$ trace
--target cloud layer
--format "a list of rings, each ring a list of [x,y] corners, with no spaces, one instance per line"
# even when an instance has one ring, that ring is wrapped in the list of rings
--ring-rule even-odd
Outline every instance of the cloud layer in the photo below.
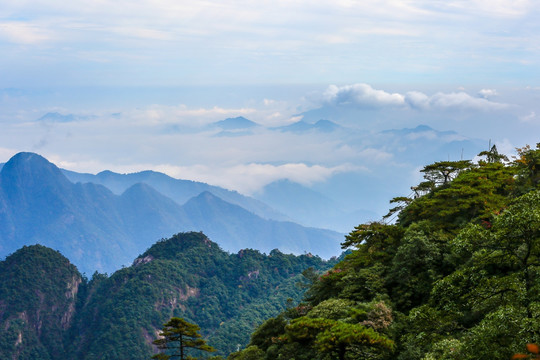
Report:
[[[333,85],[329,86],[323,95],[323,99],[325,103],[336,106],[353,106],[361,108],[378,108],[407,107],[420,110],[452,110],[463,111],[467,110],[492,111],[507,109],[509,105],[488,100],[487,98],[495,95],[497,90],[489,90],[483,89],[479,91],[480,97],[474,97],[462,91],[460,92],[445,93],[439,92],[431,96],[419,91],[409,91],[404,94],[396,93],[390,93],[383,90],[375,89],[371,86],[367,84],[352,84],[354,85],[337,86]]]
[[[461,1],[457,0],[438,2],[428,1],[369,0],[361,1],[299,0],[275,2],[252,2],[240,0],[186,2],[167,0],[137,2],[120,0],[82,1],[37,0],[31,1],[4,0],[0,17],[0,50],[4,55],[0,61],[1,68],[11,70],[3,75],[3,81],[10,86],[30,85],[51,86],[57,84],[78,85],[173,85],[177,84],[348,83],[357,81],[380,82],[416,82],[475,83],[489,79],[501,83],[512,81],[525,82],[538,73],[539,47],[532,45],[539,42],[539,6],[532,0]],[[388,98],[393,103],[400,99]]]
[[[54,106],[32,108],[34,93],[5,91],[0,104],[6,110],[0,117],[0,144],[0,162],[7,161],[16,151],[35,151],[72,170],[84,172],[97,172],[107,169],[119,172],[132,172],[150,169],[164,172],[174,177],[207,182],[247,193],[253,193],[272,181],[286,179],[310,186],[350,173],[379,176],[382,170],[412,166],[412,159],[422,164],[425,156],[459,157],[462,150],[470,149],[472,139],[478,138],[518,146],[537,141],[534,135],[540,132],[538,90],[529,88],[514,94],[507,89],[481,88],[477,90],[437,91],[430,94],[426,91],[393,91],[362,83],[340,86],[333,85],[306,93],[311,101],[303,99],[273,99],[262,92],[257,98],[251,89],[246,89],[246,104],[230,107],[218,103],[208,106],[149,104],[140,103],[120,109],[94,108],[95,102],[83,111]],[[236,116],[243,116],[259,125],[224,137],[223,129],[211,124]],[[313,125],[306,131],[286,131],[286,125],[301,121],[313,124],[324,118],[340,125],[318,130]],[[426,143],[441,147],[448,146],[443,154],[429,154],[419,144]],[[49,104],[54,104],[63,94],[52,93]],[[85,93],[89,98],[97,99],[92,93]],[[419,123],[428,126],[418,128]]]

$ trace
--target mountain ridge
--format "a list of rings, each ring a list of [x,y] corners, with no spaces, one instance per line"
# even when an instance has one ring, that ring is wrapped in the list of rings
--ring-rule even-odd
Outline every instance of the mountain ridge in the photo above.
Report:
[[[243,195],[235,191],[228,190],[223,188],[196,181],[173,178],[165,174],[150,170],[133,173],[124,174],[120,174],[107,170],[101,172],[97,174],[79,173],[67,170],[62,170],[65,175],[73,182],[88,182],[97,183],[105,186],[110,189],[113,193],[120,195],[128,188],[134,184],[139,183],[146,183],[173,200],[182,205],[190,199],[204,191],[209,191],[227,201],[241,206],[263,218],[278,220],[290,220],[290,218],[272,208],[260,201]]]
[[[343,128],[340,125],[330,120],[320,119],[314,123],[308,122],[304,120],[300,120],[291,124],[283,126],[273,128],[271,129],[286,132],[300,133],[312,131],[317,131],[325,133],[329,133]]]
[[[299,301],[304,290],[294,284],[302,280],[301,272],[308,268],[322,271],[333,265],[337,260],[325,261],[318,257],[306,255],[286,255],[277,250],[266,256],[255,250],[243,250],[234,254],[227,253],[201,232],[185,232],[156,242],[134,259],[132,265],[118,270],[109,276],[95,273],[89,281],[63,254],[41,245],[33,245],[20,248],[0,263],[0,352],[4,358],[47,360],[109,360],[129,358],[135,360],[149,359],[155,351],[151,344],[157,337],[163,323],[173,316],[178,316],[201,326],[203,336],[224,356],[234,351],[239,343],[242,347],[248,342],[251,331],[266,319],[286,309],[289,303]]]
[[[61,251],[84,272],[112,271],[124,265],[155,241],[181,231],[208,231],[217,242],[227,251],[233,251],[259,244],[262,252],[281,247],[283,251],[310,252],[326,257],[338,255],[341,251],[339,244],[343,236],[339,233],[321,229],[306,228],[294,223],[265,219],[235,204],[231,204],[212,193],[207,192],[182,206],[147,184],[139,183],[133,184],[120,195],[116,195],[103,185],[91,183],[73,183],[53,164],[41,156],[31,153],[20,153],[6,164],[0,174],[0,256],[4,256],[21,246],[39,243]]]

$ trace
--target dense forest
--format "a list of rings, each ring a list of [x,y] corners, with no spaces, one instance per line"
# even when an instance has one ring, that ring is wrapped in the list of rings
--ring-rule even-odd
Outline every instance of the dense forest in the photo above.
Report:
[[[133,264],[110,275],[95,273],[89,281],[59,252],[40,245],[25,246],[0,263],[0,359],[62,360],[69,359],[86,360],[149,359],[156,349],[152,344],[163,324],[172,316],[181,317],[200,326],[202,334],[218,351],[212,355],[226,355],[246,345],[251,332],[260,324],[301,300],[305,288],[297,285],[305,279],[301,273],[309,267],[321,271],[332,267],[338,260],[325,261],[310,254],[298,256],[284,254],[276,249],[267,255],[248,249],[232,254],[226,252],[200,232],[180,233],[169,239],[159,241],[136,259]]]
[[[302,303],[268,320],[253,333],[248,347],[229,356],[228,360],[271,360],[398,359],[402,360],[435,359],[509,359],[516,353],[524,353],[527,343],[540,343],[540,143],[535,149],[527,146],[518,150],[517,156],[511,160],[500,154],[495,146],[479,155],[479,161],[444,161],[425,166],[422,171],[425,181],[412,188],[412,196],[392,199],[395,206],[384,221],[358,225],[345,239],[343,246],[354,250],[331,269],[321,274],[312,271],[304,272],[311,284]]]

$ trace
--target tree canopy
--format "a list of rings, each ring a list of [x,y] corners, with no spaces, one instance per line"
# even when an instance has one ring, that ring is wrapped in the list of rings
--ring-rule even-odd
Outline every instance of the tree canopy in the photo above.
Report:
[[[215,352],[214,348],[206,344],[206,342],[199,333],[201,327],[190,323],[181,318],[173,317],[168,322],[163,325],[163,329],[159,334],[160,338],[153,341],[153,344],[163,351],[151,357],[154,359],[163,360],[173,359],[176,358],[182,360],[193,360],[197,358],[187,355],[188,351],[192,349],[208,352]]]
[[[343,247],[353,250],[332,269],[315,276],[309,273],[311,283],[303,302],[262,325],[252,336],[250,348],[255,360],[266,360],[284,358],[297,360],[370,359],[428,360],[509,359],[515,354],[525,359],[528,355],[521,354],[526,344],[540,344],[540,143],[535,150],[527,146],[518,150],[518,155],[511,162],[494,147],[479,154],[480,161],[443,161],[426,166],[423,170],[425,181],[413,188],[414,197],[396,197],[392,202],[399,204],[392,211],[396,216],[396,223],[374,222],[358,225],[345,239]]]

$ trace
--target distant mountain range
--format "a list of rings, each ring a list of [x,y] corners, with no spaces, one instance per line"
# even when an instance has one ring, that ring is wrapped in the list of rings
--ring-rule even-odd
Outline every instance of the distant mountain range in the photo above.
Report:
[[[279,180],[268,185],[252,195],[257,199],[269,205],[273,208],[295,219],[305,226],[316,226],[331,229],[339,229],[345,232],[351,231],[353,224],[358,224],[361,219],[365,219],[378,220],[379,216],[374,212],[366,210],[358,210],[352,211],[344,209],[344,207],[336,201],[325,196],[319,192],[310,189],[300,184],[286,180]]]
[[[343,235],[334,231],[303,227],[295,223],[264,218],[242,207],[238,203],[262,213],[279,215],[263,204],[255,200],[243,197],[239,194],[194,182],[175,180],[162,174],[150,172],[127,175],[122,175],[106,172],[94,176],[62,171],[44,158],[34,153],[18,153],[3,166],[0,176],[0,256],[4,256],[25,245],[38,243],[60,251],[84,272],[91,273],[96,270],[110,272],[128,263],[158,239],[183,231],[204,231],[225,250],[235,252],[244,248],[254,248],[267,253],[276,248],[282,251],[298,253],[309,252],[326,258],[339,254]],[[95,182],[80,182],[81,178],[100,179],[121,194],[116,194],[107,187]],[[151,183],[157,184],[169,197],[154,188]],[[230,198],[237,203],[227,202]],[[135,181],[149,179],[153,181]]]
[[[296,122],[289,125],[273,128],[273,129],[286,132],[290,132],[299,133],[311,131],[318,131],[326,133],[332,132],[342,128],[341,126],[331,121],[327,120],[319,120],[314,123],[307,122],[302,120]]]
[[[74,121],[78,118],[75,115],[71,114],[64,115],[57,112],[51,112],[44,115],[37,120],[40,121],[61,122],[69,122]]]
[[[401,159],[410,162],[419,162],[426,164],[433,162],[433,154],[439,154],[437,161],[448,160],[471,159],[481,151],[486,149],[488,145],[477,139],[472,139],[461,135],[454,131],[438,131],[426,125],[420,125],[414,128],[393,129],[384,131],[380,133],[387,141],[387,147],[406,149],[399,154]]]
[[[120,174],[109,171],[102,171],[96,175],[76,172],[66,170],[62,170],[65,176],[74,183],[79,182],[84,183],[88,182],[103,185],[116,194],[120,195],[130,187],[138,183],[146,183],[164,195],[172,199],[176,202],[181,205],[185,203],[194,196],[206,191],[210,192],[230,203],[238,205],[265,219],[282,220],[291,220],[290,218],[272,208],[260,201],[242,195],[237,192],[224,189],[220,187],[210,185],[205,183],[187,180],[175,179],[162,173],[151,171],[144,171],[136,173],[126,174]]]
[[[453,131],[439,131],[423,124],[413,128],[399,128],[376,132],[369,132],[321,119],[324,114],[305,114],[303,119],[283,127],[266,127],[242,116],[229,118],[188,131],[194,134],[201,131],[211,137],[247,137],[256,135],[284,133],[286,137],[293,136],[288,141],[302,141],[303,137],[313,136],[346,155],[350,170],[336,172],[331,177],[308,186],[282,179],[263,188],[247,197],[236,192],[199,182],[174,179],[162,173],[147,171],[130,174],[120,174],[104,171],[96,175],[63,171],[71,182],[102,184],[118,196],[135,184],[141,182],[149,185],[160,193],[170,198],[180,205],[203,192],[208,191],[225,201],[239,206],[267,220],[290,221],[307,226],[324,228],[344,233],[351,231],[356,225],[369,221],[379,220],[388,211],[387,199],[408,194],[411,187],[421,179],[418,169],[423,165],[442,160],[471,159],[481,151],[486,149],[487,143],[481,140],[468,138]],[[309,166],[314,164],[300,158],[296,160]],[[81,116],[59,114],[60,118],[80,117]]]

